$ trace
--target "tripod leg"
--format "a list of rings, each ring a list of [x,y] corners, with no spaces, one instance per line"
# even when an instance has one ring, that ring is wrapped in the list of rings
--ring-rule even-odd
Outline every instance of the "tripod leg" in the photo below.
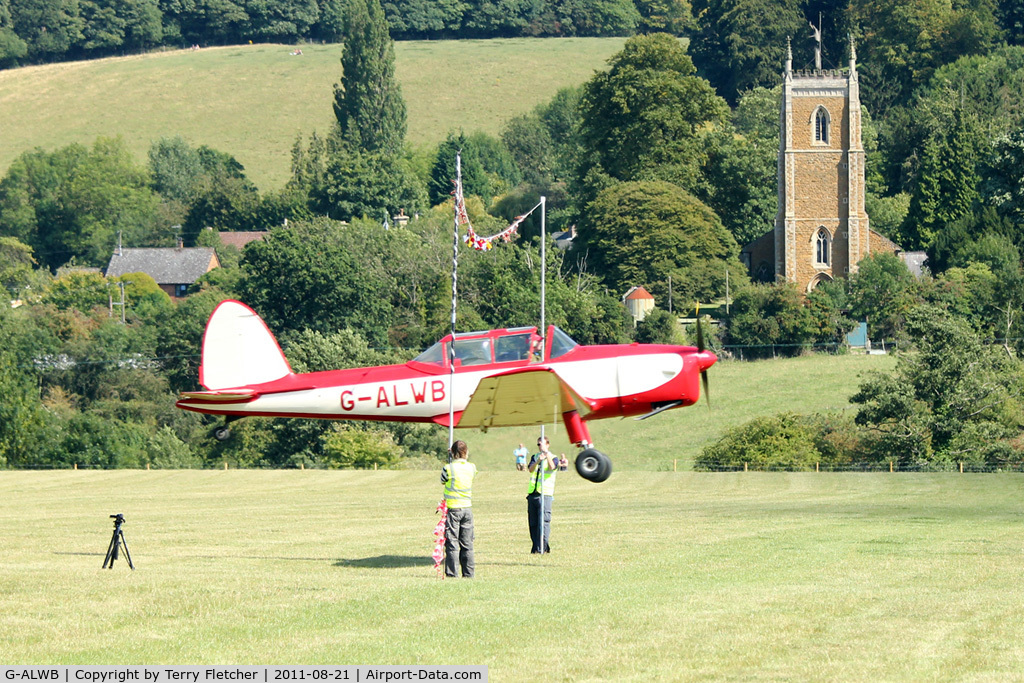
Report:
[[[113,562],[117,556],[118,531],[115,530],[108,548],[102,568],[113,568]]]
[[[129,565],[130,569],[134,571],[134,567],[126,541],[124,538],[123,531],[119,532],[120,536],[120,540],[124,550],[125,556]]]

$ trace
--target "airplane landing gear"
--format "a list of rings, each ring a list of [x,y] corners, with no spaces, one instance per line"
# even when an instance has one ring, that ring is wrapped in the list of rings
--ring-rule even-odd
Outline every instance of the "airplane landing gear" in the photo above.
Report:
[[[212,436],[218,441],[223,442],[229,439],[231,435],[231,431],[229,425],[233,422],[242,418],[240,416],[229,415],[225,417],[225,423],[222,425],[217,427],[212,430]]]
[[[613,468],[609,457],[594,448],[590,438],[589,431],[576,410],[563,413],[563,419],[570,441],[583,449],[578,455],[575,461],[576,470],[580,476],[589,481],[599,483],[607,480]]]
[[[585,479],[597,483],[607,480],[611,473],[612,469],[612,464],[610,458],[596,449],[588,447],[579,453],[575,461],[575,466],[579,475]]]

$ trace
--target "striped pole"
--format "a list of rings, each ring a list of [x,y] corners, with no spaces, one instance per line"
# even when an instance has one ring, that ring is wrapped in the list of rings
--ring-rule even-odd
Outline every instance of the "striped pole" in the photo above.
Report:
[[[456,153],[456,171],[454,211],[452,277],[452,299],[450,329],[451,337],[449,348],[450,379],[449,384],[449,446],[448,461],[452,459],[451,450],[454,440],[454,402],[455,351],[454,347],[456,328],[457,302],[457,272],[460,218],[460,203],[462,199],[461,166],[461,152]]]

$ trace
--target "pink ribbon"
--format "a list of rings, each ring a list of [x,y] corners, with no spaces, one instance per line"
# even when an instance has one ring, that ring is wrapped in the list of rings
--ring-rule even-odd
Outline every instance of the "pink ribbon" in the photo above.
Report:
[[[445,500],[441,500],[437,507],[436,512],[440,513],[440,517],[433,530],[434,542],[434,549],[432,555],[434,562],[434,567],[439,579],[444,577],[443,571],[444,551],[446,529],[447,506]]]

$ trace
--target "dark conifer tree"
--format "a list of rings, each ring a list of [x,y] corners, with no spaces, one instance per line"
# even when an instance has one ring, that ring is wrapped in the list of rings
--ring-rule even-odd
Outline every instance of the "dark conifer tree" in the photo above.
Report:
[[[379,0],[350,0],[345,20],[341,82],[335,86],[334,109],[343,139],[354,148],[372,152],[397,153],[403,145],[407,127],[406,106],[395,78],[394,48]]]

